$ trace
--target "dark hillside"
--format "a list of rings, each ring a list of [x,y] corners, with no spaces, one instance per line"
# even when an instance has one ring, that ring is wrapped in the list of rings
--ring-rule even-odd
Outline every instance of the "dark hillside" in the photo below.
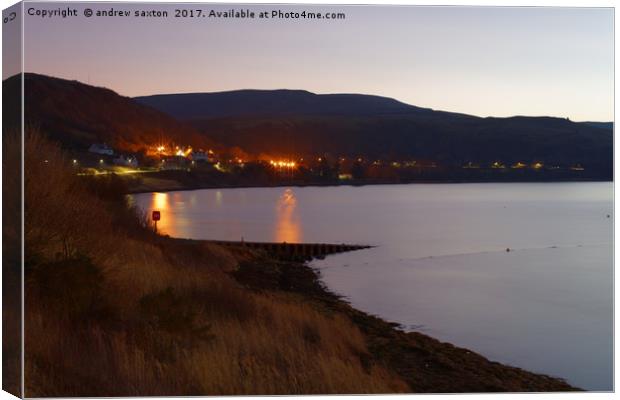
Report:
[[[189,125],[177,121],[173,118],[159,111],[137,103],[130,98],[122,96],[109,89],[91,86],[76,81],[72,81],[35,74],[27,73],[24,80],[25,96],[25,122],[39,127],[52,138],[71,148],[86,148],[94,142],[104,142],[117,148],[128,151],[138,151],[146,145],[151,145],[159,142],[163,139],[180,143],[193,143],[206,145],[211,142]],[[9,99],[12,94],[19,93],[21,84],[19,76],[13,76],[3,82],[3,95]],[[19,113],[15,113],[16,104],[7,102],[3,106],[4,115],[17,116],[4,122],[10,125],[19,125]]]
[[[558,168],[567,171],[575,165],[586,170],[580,176],[587,179],[613,179],[613,123],[575,122],[566,119],[547,117],[482,118],[416,107],[385,97],[348,94],[320,95],[298,90],[243,90],[230,92],[160,95],[133,99],[121,96],[110,90],[61,79],[34,74],[25,74],[26,122],[40,127],[45,133],[69,148],[86,148],[94,142],[105,142],[123,151],[137,151],[161,142],[212,148],[224,154],[234,148],[255,157],[265,156],[293,158],[326,155],[334,157],[360,157],[366,160],[423,160],[437,162],[439,166],[454,169],[470,162],[487,166],[497,161],[507,166],[520,162],[529,165],[540,162],[547,168]],[[3,81],[3,94],[9,98],[20,91],[20,78],[16,76]],[[19,124],[19,111],[14,103],[8,101],[2,108],[10,126]]]
[[[419,159],[434,160],[449,166],[459,166],[467,162],[488,163],[500,161],[508,165],[518,162],[530,163],[539,161],[549,165],[570,166],[580,164],[601,177],[610,178],[612,171],[613,131],[586,126],[555,118],[490,118],[482,119],[433,113],[429,115],[406,115],[374,117],[327,117],[227,118],[192,121],[197,128],[214,140],[228,146],[238,146],[250,149],[257,153],[275,154],[281,156],[322,154],[327,153],[338,156],[359,157],[374,159]]]
[[[377,159],[389,158],[435,160],[447,166],[459,166],[467,162],[486,164],[499,161],[505,164],[542,162],[546,165],[567,168],[578,164],[599,178],[610,179],[612,175],[613,123],[576,123],[566,119],[547,117],[482,118],[416,107],[383,97],[351,94],[319,95],[304,91],[277,90],[273,91],[242,90],[229,92],[160,95],[136,98],[138,102],[149,105],[177,118],[187,121],[213,140],[228,146],[237,146],[251,153],[290,157],[326,154]]]

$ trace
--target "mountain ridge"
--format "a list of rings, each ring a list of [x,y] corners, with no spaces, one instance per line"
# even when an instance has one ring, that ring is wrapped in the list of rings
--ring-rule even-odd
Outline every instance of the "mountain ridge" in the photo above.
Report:
[[[163,99],[169,99],[175,102],[189,99],[194,102],[206,100],[210,97],[214,99],[231,96],[238,96],[246,93],[265,96],[271,94],[298,94],[314,97],[318,99],[324,99],[345,100],[349,98],[383,101],[398,105],[393,111],[404,114],[410,112],[435,112],[466,117],[484,119],[500,119],[521,118],[566,120],[568,118],[548,115],[525,115],[517,114],[509,116],[481,116],[460,112],[443,110],[413,105],[392,97],[362,93],[316,93],[303,89],[257,89],[248,88],[240,89],[210,92],[197,92],[163,93],[131,97],[138,102],[164,111],[181,119],[203,119],[205,115],[200,116],[183,114],[176,114]],[[575,123],[586,124],[606,129],[613,129],[613,121],[570,121]],[[258,115],[257,111],[253,113],[235,112],[230,111],[222,114],[213,113],[210,117],[247,116]],[[281,111],[269,114],[270,116],[283,115],[289,115],[294,113]],[[321,112],[307,112],[301,113],[295,115],[317,115]],[[371,114],[381,114],[380,110],[371,110]],[[338,112],[327,113],[335,116]],[[356,114],[351,111],[351,115]]]
[[[373,115],[404,113],[432,112],[432,110],[407,104],[389,97],[363,94],[346,93],[328,94],[316,94],[306,90],[294,89],[278,89],[272,90],[250,89],[241,89],[229,91],[204,93],[197,92],[193,93],[161,94],[149,96],[133,97],[137,102],[163,111],[180,119],[197,119],[209,117],[249,116],[264,115],[274,116],[289,115]]]
[[[29,73],[25,75],[26,105],[27,122],[37,122],[50,136],[68,146],[84,148],[96,141],[118,146],[124,151],[136,151],[163,141],[196,147],[208,146],[225,151],[239,150],[251,157],[280,157],[293,158],[324,155],[379,160],[432,160],[441,165],[455,168],[470,162],[488,165],[497,161],[507,165],[518,163],[541,163],[564,168],[580,165],[606,179],[613,177],[613,132],[611,123],[577,123],[564,118],[516,116],[507,118],[491,117],[484,118],[411,106],[389,98],[365,95],[315,95],[307,91],[287,90],[266,93],[252,90],[235,91],[216,96],[156,95],[162,103],[146,105],[143,100],[121,96],[109,89],[95,87],[78,82]],[[21,83],[17,76],[3,81],[3,93],[8,99],[20,95]],[[15,102],[4,102],[3,115],[15,117],[14,125],[20,126]],[[268,98],[279,97],[271,101],[264,101]],[[176,116],[175,110],[184,111]]]
[[[274,154],[280,156],[328,154],[339,156],[385,159],[428,159],[455,166],[469,162],[489,164],[499,160],[505,163],[532,163],[541,161],[567,168],[572,165],[583,164],[605,171],[606,176],[611,176],[613,133],[613,123],[573,122],[566,118],[543,116],[482,117],[418,107],[380,96],[345,94],[319,95],[306,91],[286,91],[241,90],[226,92],[160,95],[136,98],[138,102],[148,105],[188,123],[212,139],[226,146],[236,146],[258,154]]]

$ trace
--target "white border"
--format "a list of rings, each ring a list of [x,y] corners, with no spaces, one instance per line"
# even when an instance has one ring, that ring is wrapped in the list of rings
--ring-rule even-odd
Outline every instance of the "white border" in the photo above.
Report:
[[[612,0],[592,0],[588,1],[578,0],[531,0],[527,1],[519,0],[504,0],[500,2],[491,0],[447,0],[443,1],[431,0],[420,1],[402,0],[393,0],[389,1],[381,0],[368,1],[360,0],[316,0],[310,1],[290,0],[286,1],[278,0],[263,1],[255,0],[233,1],[213,0],[208,2],[195,1],[192,3],[221,3],[225,4],[238,3],[253,3],[260,4],[264,3],[279,4],[336,4],[351,5],[362,4],[385,5],[417,5],[440,6],[480,6],[551,7],[555,6],[570,7],[611,7],[615,8],[616,2]],[[479,396],[485,399],[533,399],[537,398],[570,400],[579,399],[605,399],[615,397],[615,393],[580,393],[520,394],[488,394],[484,394],[414,395],[388,395],[372,396],[373,399],[408,399],[421,396],[434,399],[470,399],[474,396]],[[618,307],[618,300],[614,295],[614,332],[618,332],[618,318],[615,318]],[[159,0],[134,0],[126,3],[172,3],[171,1]],[[18,2],[9,0],[0,0],[3,10]],[[264,398],[266,396],[231,396],[227,398],[241,398],[251,400]],[[0,400],[16,398],[5,392],[0,392]],[[619,201],[614,184],[614,212],[616,209]],[[304,399],[314,400],[327,398],[325,396],[303,396]],[[618,176],[620,168],[614,157],[614,176]],[[620,374],[617,368],[614,368],[614,384],[619,381]],[[361,396],[338,396],[339,399],[347,400],[359,398]],[[618,349],[614,341],[614,366],[618,356]],[[614,292],[619,278],[614,272]],[[614,239],[618,232],[614,217]],[[614,139],[614,156],[619,145]],[[618,105],[614,101],[614,122]],[[615,43],[618,43],[618,33],[614,30]],[[278,396],[285,399],[292,399],[296,396]],[[172,399],[186,399],[186,397],[166,397]],[[614,63],[614,78],[617,72],[617,65]],[[614,79],[614,99],[617,90]],[[617,243],[614,242],[614,256],[617,249]],[[82,2],[75,0],[66,0],[62,2]],[[23,53],[22,51],[22,71],[24,66]],[[147,397],[134,397],[142,399],[150,399]],[[24,25],[22,22],[22,38],[23,36]],[[22,181],[22,200],[23,198],[23,179]],[[23,259],[23,242],[22,244],[22,261]],[[0,30],[0,44],[2,37]],[[0,124],[3,119],[0,115]],[[0,373],[2,367],[0,362]],[[2,157],[0,152],[0,162]]]

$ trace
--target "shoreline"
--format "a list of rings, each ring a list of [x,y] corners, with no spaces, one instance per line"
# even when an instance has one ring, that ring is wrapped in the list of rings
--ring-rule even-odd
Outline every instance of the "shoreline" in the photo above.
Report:
[[[582,391],[561,378],[530,372],[526,370],[492,361],[473,351],[440,341],[422,333],[405,331],[400,324],[388,321],[354,308],[342,297],[332,292],[321,279],[320,272],[309,266],[307,262],[278,260],[263,251],[249,249],[240,244],[236,247],[226,247],[239,261],[238,268],[229,274],[246,289],[259,292],[286,292],[298,296],[303,303],[310,304],[325,312],[345,315],[363,333],[372,357],[364,361],[369,367],[376,364],[384,366],[398,375],[411,387],[411,393],[505,392],[549,392]],[[190,246],[207,243],[218,244],[211,241],[163,238]]]
[[[598,179],[566,180],[431,180],[406,182],[398,181],[376,181],[372,182],[366,181],[340,183],[330,182],[316,182],[304,183],[295,181],[272,184],[235,184],[227,185],[221,184],[217,185],[201,184],[187,184],[177,181],[167,185],[160,185],[156,183],[142,187],[142,183],[136,186],[132,185],[131,180],[124,179],[120,176],[127,184],[126,195],[157,192],[161,193],[179,191],[188,191],[212,189],[236,189],[269,188],[296,187],[300,188],[307,187],[351,187],[374,186],[399,185],[450,184],[475,184],[486,183],[490,184],[507,183],[578,183],[601,182],[613,182],[613,180]]]

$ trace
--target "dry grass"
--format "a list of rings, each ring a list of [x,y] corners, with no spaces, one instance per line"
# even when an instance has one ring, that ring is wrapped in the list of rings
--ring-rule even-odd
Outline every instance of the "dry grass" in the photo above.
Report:
[[[240,287],[227,273],[236,268],[237,260],[226,250],[215,245],[193,246],[191,252],[169,240],[155,237],[144,225],[141,235],[134,231],[141,221],[133,220],[125,226],[118,222],[119,206],[84,189],[72,172],[61,151],[35,131],[26,138],[26,219],[27,250],[32,256],[28,264],[26,290],[26,396],[203,395],[244,394],[381,393],[409,390],[407,385],[381,366],[372,363],[362,333],[345,317],[336,313],[329,314],[283,294],[259,294]]]
[[[2,367],[2,389],[20,397],[21,367],[21,302],[21,248],[21,176],[19,172],[21,168],[21,138],[18,131],[5,131],[2,138],[3,142],[2,174],[3,188],[2,209],[4,221],[2,227],[2,307]]]

